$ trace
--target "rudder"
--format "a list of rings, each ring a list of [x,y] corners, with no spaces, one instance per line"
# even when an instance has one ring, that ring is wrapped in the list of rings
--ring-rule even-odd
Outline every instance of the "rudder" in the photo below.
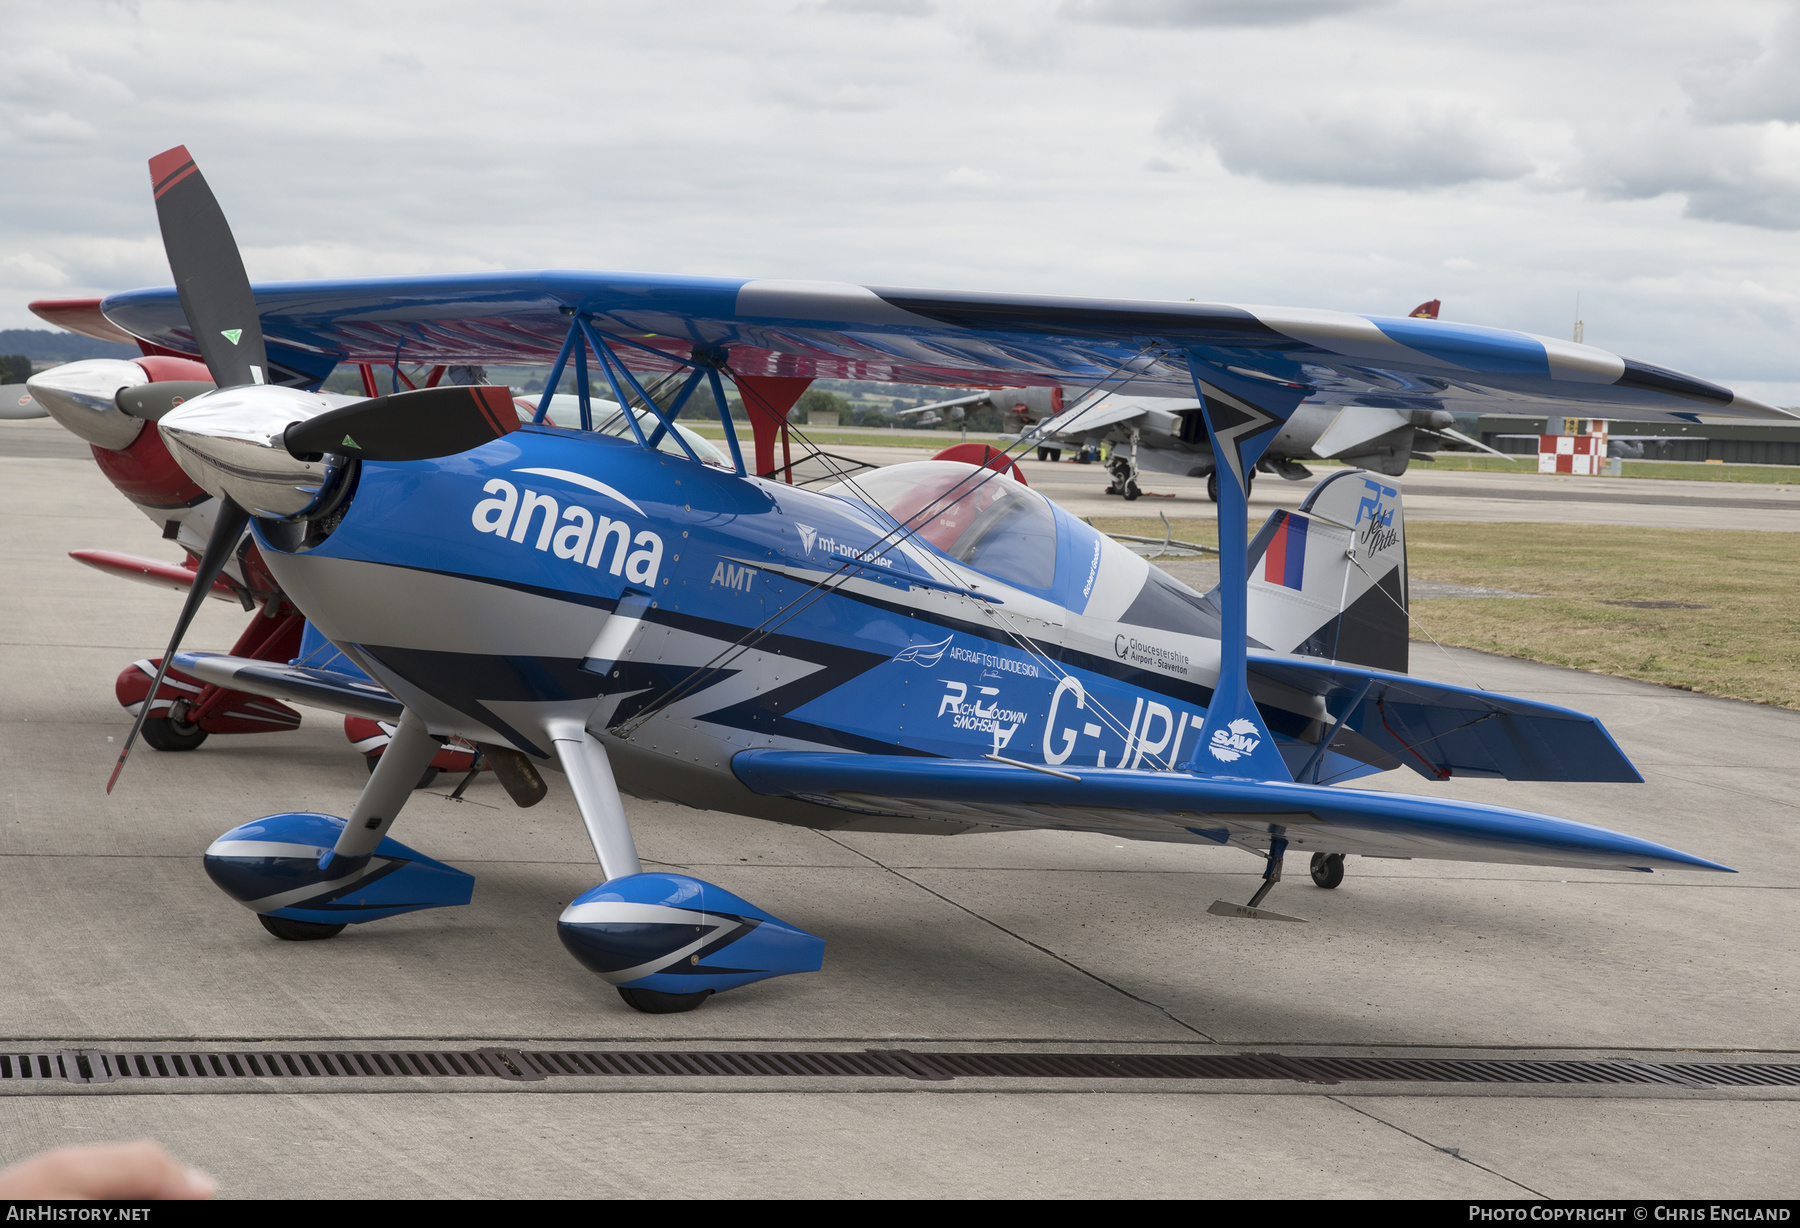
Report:
[[[1388,479],[1360,470],[1345,470],[1318,483],[1297,512],[1275,511],[1249,546],[1248,627],[1250,638],[1272,650],[1404,673],[1409,665],[1407,564],[1400,489]]]

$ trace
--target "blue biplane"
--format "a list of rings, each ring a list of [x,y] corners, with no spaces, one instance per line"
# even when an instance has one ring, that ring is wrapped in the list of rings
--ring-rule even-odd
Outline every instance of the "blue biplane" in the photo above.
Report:
[[[1432,778],[1634,782],[1642,779],[1596,719],[1560,707],[1408,677],[1404,509],[1396,485],[1358,470],[1333,475],[1295,513],[1277,512],[1249,544],[1245,491],[1258,454],[1303,399],[1356,405],[1371,396],[1461,412],[1499,404],[1606,418],[1787,417],[1714,384],[1585,346],[1470,325],[1317,311],[885,289],[827,283],[551,271],[250,286],[223,215],[184,148],[151,161],[159,216],[177,286],[113,295],[103,312],[136,337],[205,359],[218,387],[159,415],[169,449],[222,508],[166,661],[246,522],[284,589],[365,679],[302,664],[285,673],[292,698],[399,716],[395,737],[350,815],[276,813],[227,831],[205,853],[210,877],[283,939],[327,938],[349,924],[470,900],[472,878],[388,835],[421,769],[450,735],[478,744],[517,801],[542,796],[541,766],[566,774],[605,875],[558,922],[567,949],[642,1011],[689,1010],[714,992],[821,965],[822,941],[693,876],[641,870],[621,793],[824,829],[942,833],[1048,828],[1249,850],[1264,859],[1263,883],[1247,904],[1214,903],[1224,916],[1291,920],[1261,907],[1290,853],[1308,854],[1315,882],[1337,887],[1346,853],[1641,871],[1727,867],[1617,832],[1491,805],[1332,786],[1400,765]],[[1180,584],[998,468],[936,460],[892,466],[813,489],[780,480],[771,448],[782,413],[815,376],[1010,387],[1060,384],[1198,398],[1220,470],[1221,584],[1204,594]],[[573,363],[583,428],[594,426],[590,380],[601,378],[625,413],[616,434],[555,425],[521,420],[506,389],[456,385],[357,399],[308,392],[339,363],[553,363],[552,391]],[[676,422],[699,405],[719,415],[726,449],[707,449]],[[752,464],[727,409],[726,382],[736,385],[752,419]]]

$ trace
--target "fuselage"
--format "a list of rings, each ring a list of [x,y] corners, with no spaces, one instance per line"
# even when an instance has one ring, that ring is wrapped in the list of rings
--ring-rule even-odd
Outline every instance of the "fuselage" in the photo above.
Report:
[[[300,529],[257,523],[272,570],[316,625],[433,730],[553,758],[544,723],[577,715],[609,748],[622,787],[635,794],[815,826],[920,829],[919,823],[752,794],[731,774],[731,756],[750,748],[814,749],[958,758],[994,755],[1035,765],[1171,769],[1191,756],[1218,671],[1217,615],[1211,602],[1009,477],[940,462],[898,466],[829,494],[755,478],[589,433],[530,426],[474,451],[436,461],[362,465],[344,514],[324,539],[303,545]],[[1269,711],[1272,732],[1302,758],[1318,735],[1313,713]],[[899,503],[910,534],[877,505]],[[949,821],[923,830],[967,830]]]

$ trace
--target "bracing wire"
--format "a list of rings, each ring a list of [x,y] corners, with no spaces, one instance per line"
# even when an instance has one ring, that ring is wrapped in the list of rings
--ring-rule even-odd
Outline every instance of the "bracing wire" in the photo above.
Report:
[[[612,731],[619,736],[626,736],[693,690],[702,679],[722,669],[853,578],[858,566],[906,543],[948,499],[964,497],[963,486],[973,481],[969,494],[983,482],[1003,477],[1003,471],[983,466],[912,517],[914,528],[887,517],[895,525],[855,560],[845,563],[735,640],[655,702]],[[997,623],[1003,636],[1028,655],[1042,661],[1049,673],[1060,681],[1068,676],[1035,642],[1025,635],[988,601],[978,605]],[[907,552],[916,558],[962,588],[962,578],[929,551]],[[857,494],[859,500],[874,512],[886,515],[879,503],[868,496],[847,472],[838,471],[833,475]],[[1133,733],[1096,699],[1094,707],[1103,722],[1124,738],[1129,749]],[[1085,413],[1104,396],[1085,406],[1080,403],[1106,382],[1102,378],[1077,397],[1077,417]],[[802,432],[789,427],[814,454],[830,457]],[[1153,347],[1146,345],[1127,362],[1137,363]],[[1114,392],[1121,390],[1144,373],[1136,370]],[[736,384],[736,372],[724,369]]]

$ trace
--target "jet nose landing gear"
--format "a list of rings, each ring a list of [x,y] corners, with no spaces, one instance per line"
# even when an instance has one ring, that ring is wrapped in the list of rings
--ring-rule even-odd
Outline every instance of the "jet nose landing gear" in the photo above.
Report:
[[[718,886],[685,875],[661,872],[641,872],[612,879],[574,899],[558,920],[558,934],[565,947],[583,964],[616,987],[627,1004],[646,1013],[671,1013],[695,1009],[711,994],[775,976],[818,970],[822,966],[823,940],[784,922]]]

